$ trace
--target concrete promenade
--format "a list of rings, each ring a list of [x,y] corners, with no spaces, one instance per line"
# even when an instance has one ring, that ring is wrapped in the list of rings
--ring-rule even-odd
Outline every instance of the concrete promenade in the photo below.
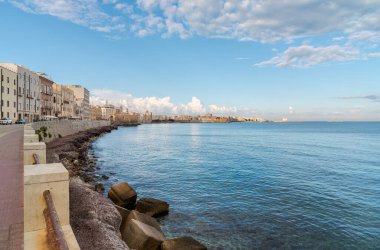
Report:
[[[12,125],[10,126],[0,126],[0,250],[11,249],[23,249],[24,225],[23,199],[24,195],[23,192],[24,184],[23,177],[24,173],[23,154],[23,143],[24,125]]]

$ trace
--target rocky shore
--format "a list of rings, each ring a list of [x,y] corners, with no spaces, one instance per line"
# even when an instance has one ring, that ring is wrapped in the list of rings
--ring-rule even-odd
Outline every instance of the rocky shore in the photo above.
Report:
[[[166,239],[159,224],[155,218],[168,213],[170,205],[163,201],[148,197],[137,200],[137,192],[125,182],[115,184],[108,192],[108,199],[102,196],[104,189],[99,182],[102,178],[106,180],[107,176],[97,176],[96,171],[96,160],[87,155],[93,141],[100,136],[118,128],[118,126],[106,126],[91,129],[61,138],[55,139],[47,144],[47,163],[60,162],[68,169],[70,176],[70,222],[78,242],[82,250],[125,249],[131,249],[148,250],[152,249],[173,250],[177,249],[190,250],[206,250],[205,246],[190,237],[184,237],[173,239]]]
[[[77,176],[87,183],[95,184],[97,177],[95,174],[96,164],[95,160],[88,157],[88,151],[91,146],[91,143],[100,136],[113,130],[119,128],[116,126],[112,126],[107,126],[91,129],[54,140],[50,142],[46,143],[47,157],[47,163],[62,162],[69,172],[71,178]]]

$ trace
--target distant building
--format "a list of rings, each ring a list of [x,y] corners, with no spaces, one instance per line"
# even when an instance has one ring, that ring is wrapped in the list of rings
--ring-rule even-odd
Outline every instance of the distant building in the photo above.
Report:
[[[61,117],[62,115],[63,102],[62,95],[62,86],[58,84],[53,84],[53,115],[57,117]]]
[[[55,115],[56,116],[60,118],[78,118],[75,114],[75,99],[73,90],[70,89],[65,86],[60,84],[54,83],[53,86],[53,108]]]
[[[13,72],[17,75],[16,81],[17,91],[17,118],[22,118],[28,122],[38,121],[40,117],[40,80],[38,75],[34,72],[30,70],[23,66],[13,63],[0,63],[0,66]]]
[[[110,117],[115,114],[116,114],[116,110],[114,106],[111,104],[110,104],[107,102],[102,108],[101,106],[102,118],[104,120],[110,120]]]
[[[62,86],[62,96],[63,102],[62,117],[69,118],[77,118],[74,113],[75,101],[75,99],[73,90],[70,89],[63,85]]]
[[[1,85],[0,98],[1,102],[0,107],[1,118],[6,117],[10,118],[14,122],[17,118],[17,98],[18,100],[17,91],[17,73],[1,66],[0,67],[0,81]]]
[[[81,119],[85,120],[90,119],[90,102],[89,98],[90,94],[88,90],[85,88],[79,85],[67,85],[66,87],[72,90],[74,94],[75,98],[76,104],[78,108],[75,113],[77,113],[75,115]]]
[[[114,114],[110,116],[110,120],[113,122],[120,124],[134,124],[139,123],[139,117],[140,117],[138,113],[122,113],[120,114]]]
[[[100,106],[90,106],[90,119],[93,120],[102,120],[102,110]]]
[[[147,111],[143,114],[139,114],[139,123],[144,123],[149,124],[147,123],[152,123],[152,119],[153,117],[152,112]]]
[[[47,74],[43,73],[36,73],[39,75],[40,81],[40,86],[41,98],[40,102],[41,106],[41,115],[44,116],[52,116],[54,115],[53,110],[53,86],[54,82],[50,79],[49,78]]]

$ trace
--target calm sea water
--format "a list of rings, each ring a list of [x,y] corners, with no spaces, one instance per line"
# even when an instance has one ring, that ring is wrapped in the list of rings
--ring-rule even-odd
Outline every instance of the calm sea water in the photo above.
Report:
[[[233,123],[229,124],[162,124],[144,125],[132,128],[120,128],[94,142],[92,153],[98,158],[98,174],[105,174],[112,177],[104,183],[107,189],[113,184],[122,181],[127,181],[136,189],[139,197],[154,197],[167,201],[170,205],[170,214],[160,220],[167,238],[189,235],[203,242],[211,249],[380,249],[380,123],[291,123],[283,124],[267,123],[263,124]]]

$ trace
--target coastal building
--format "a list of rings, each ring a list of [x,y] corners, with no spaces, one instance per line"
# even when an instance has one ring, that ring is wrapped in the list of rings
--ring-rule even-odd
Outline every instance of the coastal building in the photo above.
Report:
[[[1,102],[0,107],[1,118],[6,117],[11,119],[14,123],[17,118],[17,75],[15,72],[1,66],[0,67],[0,86],[1,84],[0,98]]]
[[[116,110],[114,106],[113,105],[108,103],[107,101],[106,103],[102,108],[101,106],[102,118],[104,120],[110,120],[110,117],[115,114],[116,114]]]
[[[61,85],[62,95],[62,118],[77,118],[74,113],[75,106],[75,102],[74,91],[67,87],[63,85]]]
[[[41,106],[41,116],[52,116],[54,115],[53,110],[53,86],[54,82],[49,78],[47,74],[43,73],[36,73],[39,75],[40,81],[40,88],[41,98],[40,102]]]
[[[65,86],[60,84],[54,83],[53,86],[53,107],[54,115],[60,118],[76,118],[74,111],[75,111],[75,99],[73,90],[70,89]]]
[[[22,118],[27,122],[31,122],[39,120],[40,116],[40,80],[38,75],[34,72],[25,67],[15,63],[0,63],[0,66],[13,72],[17,75],[16,81],[17,91],[17,118]]]
[[[141,122],[139,122],[140,118],[140,115],[137,113],[121,113],[117,114],[114,114],[110,116],[110,120],[113,122],[120,124],[136,124]]]
[[[53,115],[57,117],[61,117],[62,113],[63,104],[62,93],[62,88],[60,84],[55,84],[54,82],[52,86],[53,90]]]
[[[152,112],[147,111],[143,114],[139,114],[139,123],[143,123],[147,124],[152,123],[152,119],[153,117]]]
[[[102,120],[102,110],[100,106],[90,106],[90,119],[93,120]]]
[[[75,113],[75,116],[80,118],[81,119],[86,120],[90,119],[90,102],[89,98],[90,94],[88,90],[80,85],[67,85],[66,87],[72,90],[74,94],[76,104],[78,108]]]

